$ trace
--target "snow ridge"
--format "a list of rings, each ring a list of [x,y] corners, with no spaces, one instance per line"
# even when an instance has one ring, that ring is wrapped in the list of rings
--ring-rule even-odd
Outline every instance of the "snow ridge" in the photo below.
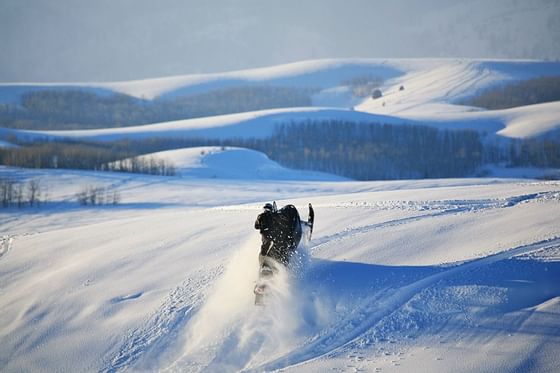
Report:
[[[465,263],[427,277],[400,288],[391,294],[385,293],[378,297],[370,299],[362,306],[360,311],[353,311],[347,319],[342,324],[338,323],[329,333],[324,334],[296,352],[256,368],[250,372],[267,371],[294,366],[333,354],[356,341],[365,333],[374,328],[384,318],[396,311],[414,296],[423,290],[439,281],[453,276],[461,272],[468,271],[519,255],[529,254],[535,251],[551,249],[558,249],[560,245],[560,237],[510,249],[500,253],[475,260]],[[376,309],[379,311],[371,313],[370,309]]]

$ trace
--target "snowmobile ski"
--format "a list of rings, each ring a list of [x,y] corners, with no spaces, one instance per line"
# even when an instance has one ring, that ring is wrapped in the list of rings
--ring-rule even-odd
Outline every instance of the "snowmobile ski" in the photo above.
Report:
[[[314,210],[311,203],[310,202],[308,206],[309,208],[309,212],[307,222],[307,226],[309,227],[309,231],[308,240],[311,240],[312,232],[313,232],[314,218]]]
[[[254,288],[255,300],[255,305],[261,306],[265,305],[264,299],[266,295],[268,286],[267,287],[267,282],[269,282],[274,274],[275,269],[270,265],[266,259],[265,259],[260,268],[259,273],[259,278]]]

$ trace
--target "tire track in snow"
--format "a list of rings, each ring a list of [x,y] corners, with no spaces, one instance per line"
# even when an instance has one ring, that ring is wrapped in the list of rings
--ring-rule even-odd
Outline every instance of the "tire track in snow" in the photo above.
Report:
[[[452,82],[449,82],[449,84],[452,88],[447,91],[443,96],[447,99],[452,99],[465,93],[466,92],[474,92],[476,87],[477,87],[478,83],[491,76],[490,71],[485,69],[481,70],[477,68],[478,63],[470,62],[465,65],[462,71],[458,72],[455,76],[456,80]]]
[[[349,317],[330,328],[330,331],[292,353],[251,370],[255,372],[268,371],[300,365],[332,354],[354,343],[364,334],[373,328],[386,317],[397,311],[413,297],[424,289],[443,279],[448,278],[457,274],[484,266],[522,254],[527,254],[537,250],[550,249],[560,247],[560,236],[551,239],[517,247],[464,263],[435,274],[426,277],[396,290],[393,294],[382,300],[376,297],[362,306],[360,312],[353,311],[351,315],[358,315],[358,317]],[[363,310],[376,309],[378,311],[368,314]]]

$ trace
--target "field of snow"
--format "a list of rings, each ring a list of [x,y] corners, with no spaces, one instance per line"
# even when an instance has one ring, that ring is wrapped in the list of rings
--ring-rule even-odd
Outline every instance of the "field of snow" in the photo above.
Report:
[[[140,158],[148,159],[164,160],[175,167],[177,174],[184,177],[230,179],[243,179],[256,180],[260,179],[271,180],[280,180],[335,181],[346,180],[342,177],[319,172],[294,170],[282,167],[262,153],[250,149],[230,147],[196,147],[176,150],[165,151],[149,154]]]
[[[0,209],[0,364],[3,372],[36,371],[109,372],[126,371],[201,372],[256,372],[282,370],[287,372],[362,371],[374,372],[493,371],[553,372],[560,370],[560,229],[560,182],[506,179],[461,179],[367,182],[342,181],[328,175],[308,174],[280,168],[261,154],[241,149],[204,148],[157,154],[176,163],[180,176],[166,177],[111,173],[0,168],[0,176],[24,180],[37,178],[47,191],[49,202],[41,207]],[[294,203],[305,217],[308,202],[315,206],[316,224],[312,239],[300,246],[297,268],[280,273],[266,307],[254,307],[252,290],[256,279],[260,237],[252,225],[263,204],[275,199],[279,205]],[[81,207],[74,196],[87,184],[119,192],[121,204]]]
[[[236,86],[258,84],[313,88],[319,90],[313,97],[313,108],[288,108],[183,120],[131,127],[75,131],[22,131],[0,128],[0,139],[15,136],[25,138],[66,138],[108,141],[127,138],[170,137],[201,137],[212,138],[251,137],[260,138],[270,136],[276,123],[282,123],[334,119],[347,121],[427,125],[450,129],[473,129],[487,134],[509,138],[527,138],[539,136],[559,136],[560,129],[559,102],[505,110],[487,111],[458,104],[462,100],[483,90],[498,85],[543,76],[560,76],[560,63],[538,61],[443,59],[335,59],[302,62],[265,68],[216,74],[192,75],[137,81],[110,83],[40,84],[0,84],[0,102],[15,102],[26,92],[41,89],[85,89],[103,95],[116,92],[149,99],[171,97]],[[382,87],[383,97],[374,100],[370,97],[360,98],[352,95],[348,83],[352,78],[377,77],[385,79]]]
[[[359,371],[378,372],[441,371],[560,372],[560,366],[560,185],[557,181],[499,178],[357,182],[326,174],[286,169],[254,150],[208,147],[167,151],[149,155],[175,164],[178,176],[169,177],[62,170],[28,170],[0,167],[0,179],[39,180],[48,202],[39,207],[0,209],[0,364],[1,372],[40,371],[104,372],[133,371],[191,372],[282,371],[290,372]],[[269,137],[276,123],[329,119],[475,129],[496,137],[519,138],[560,135],[559,102],[489,112],[457,104],[461,99],[493,85],[544,75],[560,75],[560,63],[531,61],[446,60],[321,60],[236,72],[111,83],[41,84],[0,84],[0,102],[15,103],[28,90],[80,88],[102,94],[117,92],[148,99],[171,97],[239,85],[262,84],[318,88],[311,108],[276,109],[131,127],[77,131],[25,131],[0,128],[0,147],[7,147],[10,136],[113,140],[128,138],[179,137]],[[316,208],[316,224],[311,241],[301,243],[296,268],[278,274],[265,308],[252,305],[260,238],[252,224],[264,203],[295,204],[305,218],[308,202]],[[380,100],[353,97],[347,80],[370,75],[385,78]],[[116,205],[80,206],[75,195],[87,188],[98,188],[109,194],[117,192],[122,201]],[[558,170],[502,169],[494,165],[489,175],[534,177]]]

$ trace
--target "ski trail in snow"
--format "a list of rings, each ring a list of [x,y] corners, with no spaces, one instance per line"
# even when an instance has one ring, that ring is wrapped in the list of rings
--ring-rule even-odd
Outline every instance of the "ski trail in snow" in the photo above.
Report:
[[[360,305],[361,310],[352,312],[347,318],[331,328],[328,333],[319,336],[311,342],[291,353],[250,370],[252,372],[258,372],[267,371],[294,366],[309,362],[331,354],[355,342],[359,337],[372,328],[383,319],[396,311],[413,297],[425,288],[430,286],[441,280],[455,275],[461,272],[468,271],[519,255],[547,248],[554,248],[560,246],[560,236],[552,239],[514,248],[492,255],[464,263],[404,286],[387,296],[368,300],[365,304]],[[369,313],[373,309],[378,311]]]

